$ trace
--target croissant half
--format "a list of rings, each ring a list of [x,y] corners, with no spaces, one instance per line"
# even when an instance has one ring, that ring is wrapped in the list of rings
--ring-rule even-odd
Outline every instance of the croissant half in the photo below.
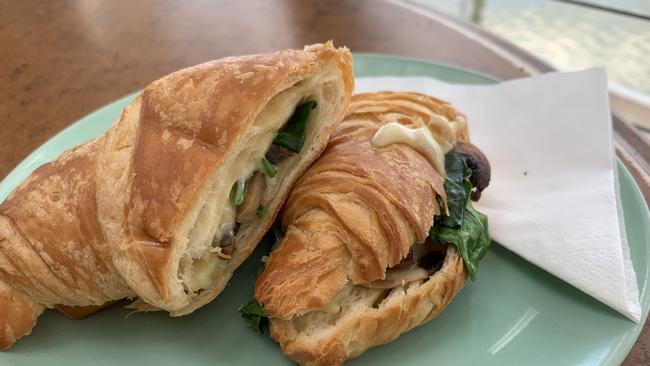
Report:
[[[390,123],[397,123],[412,130],[425,127],[440,145],[443,154],[469,138],[465,118],[448,103],[422,94],[383,92],[353,96],[347,115],[334,132],[324,153],[295,185],[281,215],[281,225],[284,235],[270,255],[263,272],[256,282],[255,297],[269,317],[271,336],[280,343],[284,353],[302,365],[338,365],[372,347],[392,341],[401,334],[436,317],[463,286],[467,273],[462,259],[455,247],[425,242],[435,217],[441,214],[436,195],[446,202],[443,167],[422,149],[407,143],[391,143],[379,148],[373,139],[380,128]]]
[[[340,121],[349,102],[353,84],[350,52],[327,43],[269,54],[224,58],[175,72],[149,85],[122,114],[109,130],[99,137],[64,153],[56,160],[37,169],[0,206],[0,304],[5,330],[0,336],[0,344],[5,348],[30,330],[43,307],[58,307],[74,317],[86,315],[87,311],[70,311],[70,307],[85,307],[91,311],[109,302],[125,298],[139,298],[133,306],[141,310],[162,309],[174,316],[188,314],[215,298],[223,289],[233,272],[250,253],[273,221],[292,184],[321,153],[336,123]],[[302,148],[293,152],[277,149],[285,155],[274,161],[275,176],[261,174],[261,161],[275,146],[274,139],[306,101],[310,107]],[[244,200],[233,204],[233,189]]]

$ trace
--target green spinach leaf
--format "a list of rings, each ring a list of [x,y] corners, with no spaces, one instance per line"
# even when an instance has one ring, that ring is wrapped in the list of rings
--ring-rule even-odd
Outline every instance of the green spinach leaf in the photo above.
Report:
[[[274,167],[266,157],[261,158],[261,163],[263,171],[266,175],[270,177],[274,177],[277,175],[278,171],[276,167]]]
[[[439,224],[434,224],[430,230],[429,237],[431,241],[454,245],[458,250],[464,262],[470,277],[473,281],[475,278],[479,261],[484,257],[491,244],[488,230],[487,217],[473,208],[469,201],[465,207],[462,223],[460,227],[451,227]]]
[[[241,317],[245,320],[247,324],[257,332],[261,334],[270,335],[268,318],[260,304],[255,300],[251,300],[248,304],[240,308],[239,311]]]
[[[445,226],[454,227],[460,226],[462,222],[465,206],[468,201],[472,187],[469,178],[472,172],[468,167],[463,157],[459,154],[449,153],[445,157],[445,176],[444,187],[447,198],[447,206],[449,213],[448,215],[442,215],[438,216],[438,222]],[[445,212],[444,206],[441,206],[441,212]]]
[[[261,205],[259,205],[256,211],[256,216],[259,218],[265,218],[268,214],[268,210],[265,206]]]
[[[437,217],[429,233],[429,240],[456,246],[462,257],[471,279],[475,279],[478,264],[488,250],[491,243],[488,230],[487,217],[474,209],[469,198],[472,187],[470,179],[472,172],[465,160],[460,154],[456,154],[452,151],[445,156],[445,163],[446,175],[444,186],[447,197],[447,204],[449,215],[445,214],[444,204],[438,198],[438,203],[442,214]]]
[[[231,201],[232,205],[236,207],[242,204],[244,200],[246,191],[246,181],[241,178],[236,182],[235,182],[231,190]]]
[[[284,147],[295,153],[299,153],[303,147],[306,138],[307,124],[311,110],[317,107],[317,103],[314,101],[308,101],[298,106],[286,124],[278,133],[273,141],[273,143]]]

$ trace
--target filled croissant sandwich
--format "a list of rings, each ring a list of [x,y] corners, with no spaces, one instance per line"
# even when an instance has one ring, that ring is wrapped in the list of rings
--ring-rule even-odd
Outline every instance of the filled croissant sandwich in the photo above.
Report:
[[[31,330],[43,309],[57,307],[67,314],[83,316],[97,308],[124,298],[137,299],[131,306],[140,310],[165,310],[173,316],[188,314],[212,300],[222,291],[235,270],[250,253],[273,222],[292,185],[324,149],[330,135],[347,108],[353,88],[352,61],[349,51],[327,43],[274,53],[220,59],[178,71],[149,84],[125,110],[106,133],[63,154],[54,161],[36,169],[0,206],[0,348],[5,349]]]
[[[472,207],[471,200],[477,200],[490,181],[490,166],[484,154],[470,142],[466,118],[448,103],[422,94],[381,92],[355,95],[344,119],[335,130],[324,153],[305,173],[295,185],[279,218],[280,234],[255,287],[255,300],[240,309],[242,316],[257,330],[268,330],[287,356],[302,365],[339,365],[372,347],[392,341],[401,334],[438,316],[463,286],[467,276],[474,278],[478,262],[485,254],[491,242],[487,227],[487,218]]]

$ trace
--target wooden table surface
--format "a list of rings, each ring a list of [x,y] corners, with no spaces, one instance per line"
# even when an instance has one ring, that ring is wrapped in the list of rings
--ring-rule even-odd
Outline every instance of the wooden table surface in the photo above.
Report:
[[[509,79],[549,70],[548,66],[506,42],[468,25],[404,0],[383,1],[359,0],[321,2],[296,0],[258,1],[214,1],[134,0],[121,2],[90,0],[21,1],[0,1],[0,134],[0,178],[4,176],[33,150],[66,126],[90,112],[120,97],[142,88],[150,82],[177,69],[224,56],[277,50],[331,39],[357,52],[377,52],[429,59],[477,70],[501,79]],[[648,149],[628,125],[616,120],[615,125],[619,155],[630,164],[636,161],[635,175],[638,180],[643,178]],[[647,325],[623,365],[629,366],[650,365],[650,331]],[[646,197],[650,197],[649,184],[644,184]]]

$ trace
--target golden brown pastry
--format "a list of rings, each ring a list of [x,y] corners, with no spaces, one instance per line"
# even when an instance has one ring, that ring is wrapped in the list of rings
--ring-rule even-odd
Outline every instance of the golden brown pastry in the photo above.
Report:
[[[14,289],[0,281],[0,350],[5,350],[9,348],[20,338],[26,335],[29,335],[36,322],[37,317],[43,312],[44,306],[35,302],[23,293]]]
[[[56,160],[39,168],[0,205],[0,280],[37,306],[90,307],[125,298],[138,298],[133,307],[143,310],[166,310],[173,316],[188,314],[215,298],[223,289],[234,271],[251,252],[271,223],[294,181],[320,155],[334,127],[342,118],[354,87],[349,50],[334,48],[331,42],[278,53],[225,58],[175,72],[149,85],[121,115],[111,128],[100,137],[64,153]],[[18,307],[2,302],[2,308],[17,314],[23,311]],[[17,337],[7,337],[1,341],[10,345]]]
[[[63,314],[67,317],[73,319],[83,319],[93,314],[98,311],[108,307],[116,303],[118,301],[110,301],[112,302],[107,302],[101,305],[81,306],[74,306],[56,305],[55,307],[59,312]]]
[[[280,343],[284,353],[302,365],[338,365],[372,347],[392,341],[401,334],[436,317],[463,286],[467,274],[464,263],[455,246],[435,240],[430,232],[435,216],[450,215],[445,186],[445,154],[455,148],[454,154],[461,154],[471,149],[470,155],[481,154],[476,158],[468,159],[465,164],[480,163],[472,177],[476,197],[489,181],[489,166],[484,156],[468,143],[468,132],[465,118],[448,103],[422,94],[384,92],[354,95],[347,114],[334,132],[324,153],[294,186],[281,216],[281,229],[285,234],[277,243],[256,283],[255,296],[269,318],[271,336]],[[478,182],[479,168],[484,170],[483,181]],[[487,234],[486,223],[480,221],[481,229]]]

